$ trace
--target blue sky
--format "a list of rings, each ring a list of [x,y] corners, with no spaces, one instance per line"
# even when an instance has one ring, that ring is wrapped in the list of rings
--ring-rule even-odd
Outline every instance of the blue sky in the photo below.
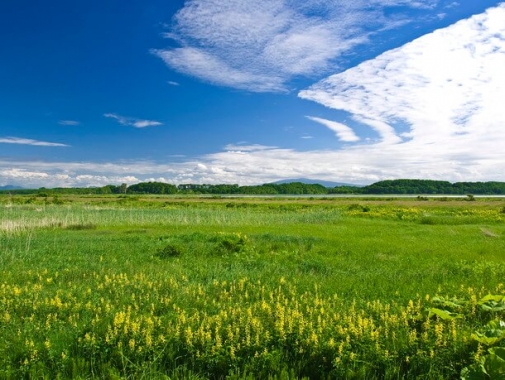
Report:
[[[505,181],[505,115],[502,104],[505,96],[505,3],[497,1],[403,0],[304,1],[286,0],[150,0],[66,1],[9,0],[0,2],[0,186],[11,184],[27,187],[96,186],[153,180],[174,183],[219,183],[260,184],[286,178],[307,178],[361,184],[396,178],[424,178],[457,181]]]

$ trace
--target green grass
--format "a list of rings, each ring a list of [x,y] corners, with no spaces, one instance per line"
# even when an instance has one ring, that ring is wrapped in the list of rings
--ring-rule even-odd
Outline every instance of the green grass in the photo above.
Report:
[[[503,311],[489,312],[479,309],[478,300],[488,293],[504,294],[505,262],[505,218],[502,201],[438,202],[347,200],[179,200],[168,198],[59,198],[57,204],[43,199],[0,197],[0,378],[269,378],[453,378],[483,355],[486,348],[470,337],[491,319],[505,319]],[[437,306],[435,296],[463,300],[461,309],[449,309],[461,316],[447,321],[427,312]]]

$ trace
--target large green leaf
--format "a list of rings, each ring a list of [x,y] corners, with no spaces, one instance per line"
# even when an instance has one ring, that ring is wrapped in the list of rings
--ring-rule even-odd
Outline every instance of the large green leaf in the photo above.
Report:
[[[430,308],[429,311],[428,317],[430,318],[435,315],[442,319],[443,320],[451,320],[457,318],[461,318],[461,315],[457,313],[449,312],[451,311],[435,308]]]
[[[446,308],[459,310],[463,308],[468,302],[468,301],[461,300],[456,298],[457,297],[450,298],[446,298],[439,296],[435,296],[431,301],[439,306]]]
[[[493,345],[499,342],[505,338],[505,323],[501,320],[494,320],[487,323],[484,331],[472,333],[471,337],[475,340],[486,345]]]
[[[491,379],[501,380],[505,380],[505,348],[493,348],[489,350],[489,355],[485,355],[484,367],[487,373]]]
[[[489,377],[484,367],[484,359],[480,362],[467,367],[463,368],[461,372],[461,379],[464,380],[489,380]]]
[[[496,312],[499,311],[504,311],[505,309],[505,296],[501,295],[488,295],[479,300],[478,303],[481,307],[483,310]]]
[[[499,347],[488,349],[489,354],[482,357],[479,362],[465,368],[461,372],[461,379],[464,380],[505,380],[505,348]]]
[[[497,347],[487,350],[492,354],[497,356],[500,358],[505,361],[505,347]]]

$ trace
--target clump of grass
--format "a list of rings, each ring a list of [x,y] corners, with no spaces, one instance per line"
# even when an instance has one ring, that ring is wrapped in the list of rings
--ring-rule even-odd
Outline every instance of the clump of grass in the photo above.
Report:
[[[251,240],[255,243],[255,250],[261,253],[280,252],[295,252],[302,253],[309,252],[313,248],[315,244],[323,242],[322,240],[314,237],[307,237],[292,235],[285,235],[268,233],[266,234],[262,234],[251,236]]]
[[[433,225],[437,224],[437,222],[435,218],[431,216],[423,216],[419,221],[420,224],[429,225]]]
[[[364,206],[360,204],[355,203],[348,206],[348,211],[355,211],[368,212],[370,211],[370,207],[366,205]]]
[[[181,248],[181,247],[178,246],[173,244],[168,244],[156,254],[156,256],[162,259],[166,259],[181,256],[183,252]]]
[[[211,240],[216,243],[216,253],[220,255],[225,255],[229,254],[238,253],[242,251],[245,247],[248,241],[247,236],[239,233],[223,233],[214,236]]]
[[[198,233],[183,234],[157,238],[164,243],[168,239],[168,244],[157,252],[157,256],[163,258],[179,256],[183,253],[190,253],[200,257],[205,256],[223,256],[240,253],[244,250],[249,243],[249,239],[246,235],[239,233],[227,233],[223,232],[217,233]]]

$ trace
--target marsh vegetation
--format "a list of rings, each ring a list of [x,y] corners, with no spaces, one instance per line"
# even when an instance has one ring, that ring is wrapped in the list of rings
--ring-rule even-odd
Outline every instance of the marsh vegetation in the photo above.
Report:
[[[462,373],[468,377],[500,361],[505,340],[505,204],[503,200],[431,200],[314,199],[211,199],[129,196],[64,197],[2,196],[0,204],[0,378],[304,378],[457,378]]]

